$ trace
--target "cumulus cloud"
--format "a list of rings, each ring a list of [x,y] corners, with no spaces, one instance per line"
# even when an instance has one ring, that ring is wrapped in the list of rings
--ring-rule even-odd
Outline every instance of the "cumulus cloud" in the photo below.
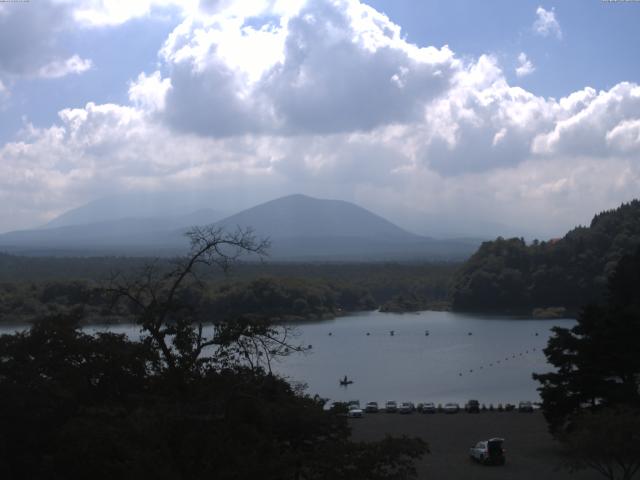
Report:
[[[198,4],[198,0],[138,0],[132,1],[110,0],[85,0],[78,3],[75,7],[73,13],[74,19],[79,23],[85,26],[95,28],[116,26],[137,18],[148,16],[155,10],[176,7],[188,11],[197,10]]]
[[[532,62],[528,59],[527,55],[522,51],[518,56],[518,65],[515,70],[518,77],[523,77],[529,75],[535,71],[535,68]]]
[[[28,3],[20,3],[5,5],[0,5],[0,76],[8,77],[37,74],[38,70],[49,62],[54,60],[58,54],[58,46],[56,40],[57,34],[67,26],[70,11],[68,6],[64,4],[57,5],[50,2],[40,2],[36,5]]]
[[[214,136],[254,133],[298,134],[366,130],[391,122],[406,122],[419,119],[426,103],[446,89],[459,62],[448,48],[420,47],[403,41],[399,27],[382,14],[359,2],[339,1],[335,2],[313,2],[303,7],[297,4],[273,22],[271,7],[264,11],[265,21],[257,25],[255,18],[225,11],[210,17],[189,17],[170,35],[161,52],[170,72],[171,89],[166,98],[165,118],[174,128]]]
[[[81,74],[92,68],[92,61],[89,59],[83,59],[77,55],[73,55],[65,60],[55,60],[41,67],[38,71],[38,76],[45,78],[60,78],[72,74]]]
[[[555,126],[548,132],[537,135],[532,145],[533,153],[545,155],[562,154],[605,156],[612,153],[610,147],[613,143],[619,145],[620,139],[627,136],[622,133],[631,130],[636,120],[640,119],[640,86],[634,83],[623,82],[606,91],[601,91],[597,93],[592,89],[581,92],[571,100],[560,101]],[[563,109],[563,105],[569,108],[569,111]],[[581,108],[576,109],[576,102]],[[626,146],[632,146],[627,141]]]
[[[555,10],[552,8],[551,10],[547,10],[540,6],[539,6],[536,11],[537,18],[533,24],[533,31],[537,34],[546,37],[552,35],[556,36],[556,38],[561,39],[562,37],[562,30],[555,16]]]
[[[429,215],[456,219],[461,225],[488,218],[556,234],[602,209],[636,196],[640,172],[640,86],[623,82],[603,92],[587,87],[558,100],[542,97],[509,83],[498,60],[490,55],[462,59],[446,46],[420,46],[406,42],[399,27],[382,14],[355,0],[300,2],[220,2],[200,3],[184,16],[160,48],[160,65],[151,72],[142,72],[129,83],[128,105],[87,103],[84,107],[61,110],[58,122],[48,128],[26,127],[18,139],[0,147],[0,223],[3,229],[37,224],[64,210],[108,193],[147,190],[208,190],[245,204],[287,193],[300,192],[355,201],[395,219],[409,211],[416,213],[408,226],[417,229]],[[530,61],[523,52],[519,58],[521,68]]]
[[[128,93],[129,98],[133,104],[148,112],[153,112],[164,109],[167,91],[171,88],[171,83],[168,78],[162,79],[160,71],[155,71],[152,75],[147,75],[143,72],[139,74],[138,78],[134,81],[130,83]]]

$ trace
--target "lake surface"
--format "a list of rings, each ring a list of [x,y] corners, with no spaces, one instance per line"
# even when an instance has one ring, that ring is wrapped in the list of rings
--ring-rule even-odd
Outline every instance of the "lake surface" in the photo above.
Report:
[[[478,316],[446,312],[425,311],[414,314],[400,314],[369,312],[320,322],[300,324],[300,344],[313,346],[309,354],[289,356],[275,368],[290,380],[308,383],[308,392],[339,401],[355,400],[384,402],[388,400],[443,403],[450,401],[463,403],[472,398],[484,403],[516,403],[522,400],[538,401],[537,383],[530,377],[533,372],[541,373],[550,370],[543,352],[553,326],[572,327],[576,322],[571,319],[556,320],[516,319],[505,317]],[[339,381],[345,374],[355,382],[347,387],[340,387]]]
[[[521,400],[538,401],[537,384],[531,377],[532,372],[542,373],[550,369],[542,350],[545,346],[553,326],[571,327],[576,323],[573,319],[551,320],[527,319],[427,311],[417,313],[401,314],[370,312],[356,314],[329,320],[296,324],[299,345],[312,345],[312,349],[306,354],[293,354],[274,365],[276,371],[290,380],[307,384],[307,392],[338,401],[357,399],[362,403],[370,401],[384,402],[388,400],[443,403],[451,401],[463,403],[472,398],[484,403],[516,403]],[[89,327],[94,331],[98,329],[125,333],[134,338],[139,335],[139,328],[130,324],[106,327]],[[340,386],[339,381],[345,374],[355,382],[347,387]],[[20,327],[2,326],[0,333],[11,332]]]

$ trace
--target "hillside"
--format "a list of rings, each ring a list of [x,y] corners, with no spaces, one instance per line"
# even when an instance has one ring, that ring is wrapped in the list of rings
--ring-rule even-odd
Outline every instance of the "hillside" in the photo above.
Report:
[[[361,207],[349,202],[337,200],[318,199],[298,194],[276,199],[245,210],[222,220],[217,224],[232,228],[238,225],[251,227],[260,235],[272,238],[356,237],[367,237],[388,239],[417,240],[421,238],[400,228],[387,220]]]
[[[435,240],[408,232],[379,216],[352,203],[336,200],[317,199],[301,195],[292,195],[270,201],[242,211],[222,220],[213,210],[203,210],[184,215],[147,218],[122,218],[86,223],[90,213],[110,217],[104,202],[96,202],[63,215],[45,228],[12,232],[0,235],[0,251],[23,255],[47,255],[84,256],[107,255],[166,256],[184,252],[188,245],[183,233],[189,226],[215,223],[229,231],[240,227],[253,229],[257,236],[271,239],[270,257],[274,259],[296,261],[367,261],[404,260],[457,260],[467,258],[480,242],[473,240]],[[123,206],[118,203],[113,207],[121,210]],[[141,208],[131,206],[134,212]]]
[[[528,245],[520,238],[507,239],[499,238],[494,241],[483,243],[476,253],[457,272],[451,291],[453,309],[460,310],[508,311],[530,311],[535,308],[562,307],[574,311],[586,304],[602,300],[605,293],[607,279],[623,255],[633,253],[640,245],[640,200],[634,200],[613,210],[605,211],[595,216],[588,227],[578,227],[570,231],[561,239],[544,242],[535,241]]]
[[[100,198],[73,209],[69,210],[54,218],[42,227],[48,229],[69,226],[80,225],[99,224],[127,219],[146,219],[165,220],[178,219],[192,215],[196,212],[208,211],[209,216],[208,223],[222,219],[226,214],[218,210],[213,210],[208,207],[209,203],[195,195],[183,194],[139,193],[137,194],[124,194]],[[165,228],[172,228],[169,224]]]
[[[72,255],[76,252],[83,255],[120,254],[144,254],[145,250],[151,254],[155,254],[166,248],[175,252],[181,245],[185,245],[182,230],[193,225],[210,224],[219,219],[219,214],[212,210],[204,209],[178,216],[140,218],[130,217],[83,224],[73,224],[55,227],[10,232],[0,235],[0,249],[11,253],[55,255],[59,254]],[[81,217],[74,217],[79,222]]]

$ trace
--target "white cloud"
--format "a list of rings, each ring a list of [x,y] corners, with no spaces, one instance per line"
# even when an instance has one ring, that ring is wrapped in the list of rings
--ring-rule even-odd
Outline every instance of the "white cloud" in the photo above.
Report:
[[[73,74],[81,74],[91,69],[92,67],[92,61],[89,59],[83,59],[77,55],[73,55],[65,60],[55,60],[41,67],[38,71],[38,76],[45,78],[59,78]]]
[[[640,118],[633,120],[623,120],[606,134],[606,140],[608,145],[622,152],[634,152],[636,153],[640,151]]]
[[[518,77],[526,76],[534,72],[535,68],[532,62],[528,59],[527,55],[522,51],[518,56],[518,61],[519,63],[515,70]]]
[[[295,134],[366,130],[390,122],[405,122],[419,119],[427,102],[446,89],[460,63],[448,48],[420,47],[406,42],[401,36],[400,28],[382,14],[359,2],[342,0],[334,2],[313,2],[305,6],[295,2],[289,9],[279,3],[265,5],[263,22],[234,8],[223,10],[213,16],[190,16],[172,32],[160,52],[170,73],[171,88],[166,99],[165,120],[175,128],[204,135],[223,136],[251,133]],[[281,7],[281,17],[273,21],[274,7]]]
[[[154,9],[165,9],[174,7],[180,10],[189,11],[195,11],[198,7],[198,0],[137,0],[133,1],[111,0],[85,0],[76,4],[73,13],[74,19],[79,23],[88,27],[109,27],[116,26],[137,18],[148,16],[152,13]]]
[[[160,64],[155,71],[141,73],[129,83],[129,105],[87,103],[84,107],[61,110],[59,121],[48,128],[26,127],[20,138],[0,148],[0,225],[5,229],[35,225],[64,210],[103,195],[140,190],[206,190],[245,205],[295,191],[356,201],[394,219],[414,211],[410,226],[417,228],[427,218],[447,219],[461,226],[492,219],[556,234],[598,211],[635,196],[640,175],[640,86],[623,82],[603,92],[587,87],[558,100],[542,97],[508,83],[504,69],[493,55],[462,59],[447,47],[424,47],[406,42],[399,27],[377,11],[354,0],[318,1],[305,5],[299,2],[212,2],[185,16],[160,48]],[[51,57],[39,57],[34,71],[51,61]],[[519,58],[521,66],[529,62],[524,52]]]
[[[562,39],[562,30],[555,16],[555,11],[553,8],[550,10],[545,10],[543,7],[539,6],[536,11],[537,18],[533,25],[533,31],[537,34],[546,37],[550,35],[555,35],[557,39]]]
[[[144,72],[140,73],[136,81],[130,83],[128,93],[129,98],[132,103],[146,111],[153,112],[164,109],[167,91],[171,88],[171,83],[168,78],[162,79],[160,71],[156,71],[152,74],[147,76]]]
[[[611,143],[618,143],[622,137],[622,132],[629,129],[629,125],[634,125],[636,120],[640,119],[640,86],[634,83],[622,82],[607,91],[601,91],[596,94],[592,89],[587,89],[574,98],[560,101],[554,128],[547,132],[538,134],[533,142],[532,149],[533,153],[542,155],[565,154],[601,156],[611,154]],[[568,106],[570,110],[564,110]],[[581,108],[576,108],[578,104]]]
[[[59,32],[68,26],[69,14],[69,6],[62,4],[57,4],[47,1],[42,1],[35,7],[31,4],[18,4],[0,10],[0,79],[4,80],[6,84],[10,84],[10,80],[23,76],[31,76],[36,75],[41,67],[61,56],[55,38]]]

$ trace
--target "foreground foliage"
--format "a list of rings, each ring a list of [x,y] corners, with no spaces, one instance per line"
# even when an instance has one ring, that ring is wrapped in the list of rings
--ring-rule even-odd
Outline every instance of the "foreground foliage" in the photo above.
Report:
[[[640,469],[640,410],[627,408],[606,408],[595,412],[584,412],[575,418],[571,430],[561,435],[563,441],[570,456],[569,467],[573,470],[579,470],[587,468],[593,469],[609,480],[631,480]]]
[[[404,479],[416,476],[413,461],[425,453],[427,446],[421,439],[389,438],[377,443],[352,443],[347,418],[324,411],[322,399],[307,396],[270,372],[270,359],[300,348],[291,343],[288,328],[275,326],[263,317],[252,315],[221,319],[206,328],[197,295],[203,286],[194,272],[195,265],[227,267],[235,256],[245,251],[261,253],[266,246],[245,230],[229,235],[220,230],[195,230],[190,233],[191,254],[174,262],[174,269],[158,269],[149,264],[139,276],[114,276],[108,290],[115,304],[125,303],[142,329],[140,342],[110,333],[90,335],[81,331],[82,310],[39,320],[29,331],[0,337],[0,471],[6,479],[120,478],[189,479]]]
[[[635,254],[623,257],[609,281],[609,291],[605,305],[590,305],[581,312],[576,325],[570,329],[556,327],[545,351],[548,361],[557,369],[553,372],[533,375],[541,384],[539,390],[543,401],[542,408],[552,433],[566,444],[573,458],[572,467],[591,467],[610,479],[631,479],[640,467],[640,358],[637,353],[640,342],[640,249]]]

